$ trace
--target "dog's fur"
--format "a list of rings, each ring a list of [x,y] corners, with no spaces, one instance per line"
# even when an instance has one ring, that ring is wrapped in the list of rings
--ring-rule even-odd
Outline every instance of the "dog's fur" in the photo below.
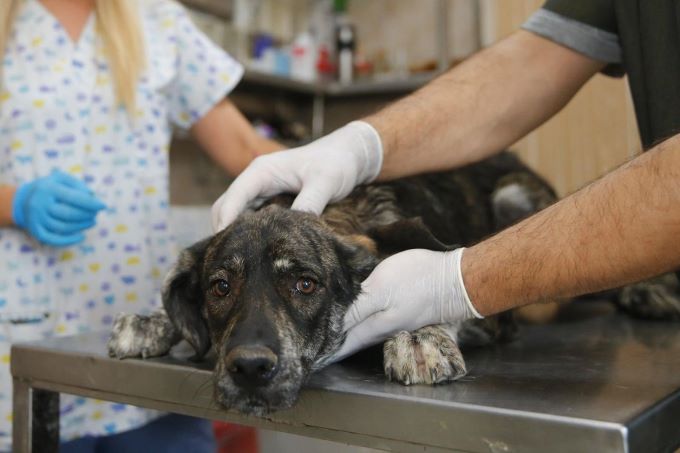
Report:
[[[458,170],[359,187],[345,199],[329,206],[321,217],[286,209],[293,196],[278,197],[258,211],[246,213],[223,231],[184,250],[166,280],[163,290],[164,311],[150,316],[122,315],[115,321],[108,352],[116,358],[165,355],[174,344],[185,338],[201,358],[213,347],[216,354],[214,378],[216,400],[225,407],[248,413],[260,414],[292,406],[309,373],[322,365],[325,358],[338,349],[343,340],[343,320],[346,310],[360,292],[361,283],[382,259],[405,249],[420,248],[442,251],[473,243],[551,204],[556,199],[551,187],[508,152]],[[384,367],[387,378],[404,384],[441,383],[457,379],[467,373],[458,342],[484,343],[511,338],[515,330],[511,312],[479,321],[426,327],[413,332],[400,332],[384,344]]]

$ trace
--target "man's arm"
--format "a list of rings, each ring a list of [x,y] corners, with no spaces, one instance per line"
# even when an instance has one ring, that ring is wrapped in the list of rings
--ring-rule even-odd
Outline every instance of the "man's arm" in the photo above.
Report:
[[[509,37],[474,56],[410,96],[366,119],[379,133],[383,146],[384,160],[379,179],[385,180],[430,171],[439,171],[477,161],[496,153],[510,145],[557,113],[591,77],[603,67],[602,63],[529,32],[519,31]]]
[[[262,137],[258,134],[249,122],[229,100],[225,99],[214,107],[191,127],[192,134],[209,156],[232,176],[238,175],[256,156],[284,148],[280,144]]]
[[[465,251],[462,263],[462,275],[471,301],[482,315],[488,315],[521,305],[602,290],[641,280],[680,267],[680,249],[676,246],[680,233],[680,137],[679,134],[633,160],[599,180],[532,217]]]
[[[217,230],[224,228],[255,200],[284,192],[299,193],[292,208],[320,214],[328,202],[342,199],[357,185],[379,178],[385,180],[427,171],[439,171],[480,160],[505,148],[559,111],[588,79],[603,67],[602,63],[528,32],[519,31],[497,44],[481,52],[413,94],[363,121],[353,122],[318,140],[302,147],[256,159],[213,206],[213,227]]]

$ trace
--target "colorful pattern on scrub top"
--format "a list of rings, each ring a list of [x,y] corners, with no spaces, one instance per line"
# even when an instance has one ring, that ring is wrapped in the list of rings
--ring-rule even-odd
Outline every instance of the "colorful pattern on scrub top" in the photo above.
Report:
[[[72,42],[60,24],[37,0],[26,0],[19,11],[3,62],[4,82],[0,97],[0,183],[14,186],[48,174],[56,167],[83,179],[108,206],[80,245],[59,249],[42,246],[17,228],[0,228],[0,450],[9,449],[11,434],[11,381],[8,364],[10,342],[97,331],[108,331],[116,312],[146,312],[158,306],[160,283],[174,256],[168,224],[168,150],[172,123],[187,129],[231,90],[242,76],[243,68],[204,36],[192,23],[183,8],[170,0],[140,1],[148,68],[138,87],[136,109],[132,116],[115,104],[112,78],[92,16],[77,43]],[[85,435],[102,435],[135,428],[156,416],[153,412],[124,405],[66,396],[62,397],[62,436],[63,440]]]

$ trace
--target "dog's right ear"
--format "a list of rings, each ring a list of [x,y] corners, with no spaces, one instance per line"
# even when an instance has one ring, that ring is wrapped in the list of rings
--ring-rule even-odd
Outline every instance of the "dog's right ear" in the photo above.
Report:
[[[204,302],[204,296],[201,286],[201,265],[210,238],[207,238],[182,251],[175,266],[171,269],[164,281],[162,292],[162,301],[169,318],[185,340],[193,347],[196,353],[195,359],[200,359],[207,353],[211,346],[210,338],[206,322],[202,314]]]

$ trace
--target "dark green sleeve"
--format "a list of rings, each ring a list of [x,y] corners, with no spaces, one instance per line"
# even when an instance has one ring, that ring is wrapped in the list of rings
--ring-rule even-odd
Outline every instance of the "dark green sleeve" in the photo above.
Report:
[[[547,0],[543,7],[535,13],[523,24],[522,28],[580,53],[593,59],[607,64],[603,72],[609,75],[623,76],[621,43],[617,32],[617,21],[614,0]]]
[[[554,12],[559,15],[613,34],[617,34],[617,24],[616,20],[614,0],[547,0],[542,9]]]

